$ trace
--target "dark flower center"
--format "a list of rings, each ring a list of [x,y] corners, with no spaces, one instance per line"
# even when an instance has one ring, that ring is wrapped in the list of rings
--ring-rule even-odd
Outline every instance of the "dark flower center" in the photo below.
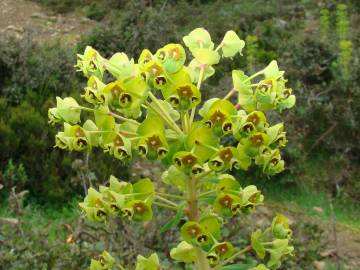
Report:
[[[177,92],[180,97],[188,98],[192,98],[193,94],[193,91],[192,91],[190,86],[186,85],[187,86],[182,86],[177,88]]]
[[[225,120],[225,115],[220,111],[219,110],[215,111],[211,116],[210,119],[212,123],[223,123]]]
[[[258,146],[262,144],[264,140],[263,141],[263,137],[259,134],[260,135],[255,135],[251,137],[251,140],[252,144]]]
[[[221,159],[227,162],[228,162],[232,159],[233,155],[233,154],[231,150],[232,149],[227,148],[223,150],[221,150],[219,155]]]
[[[233,200],[230,196],[226,195],[224,196],[221,198],[220,197],[219,203],[224,207],[230,207],[233,201]]]

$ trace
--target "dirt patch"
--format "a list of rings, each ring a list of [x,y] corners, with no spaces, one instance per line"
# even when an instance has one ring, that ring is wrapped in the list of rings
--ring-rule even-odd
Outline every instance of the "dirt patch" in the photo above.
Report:
[[[0,0],[0,39],[5,39],[10,37],[21,38],[26,35],[31,35],[35,41],[41,42],[59,39],[64,43],[72,45],[78,41],[80,35],[92,29],[97,23],[87,18],[82,13],[80,9],[66,14],[56,14],[34,2],[22,0]]]
[[[314,266],[316,270],[326,270],[325,265],[325,260],[331,260],[335,265],[338,256],[340,262],[345,263],[348,270],[360,270],[360,233],[356,229],[352,229],[344,225],[335,222],[335,227],[331,220],[325,220],[307,215],[306,213],[301,210],[298,206],[290,204],[286,207],[285,206],[275,202],[266,202],[267,207],[262,206],[260,211],[262,218],[267,217],[269,220],[277,212],[284,214],[293,225],[303,222],[306,222],[310,224],[316,224],[324,233],[321,242],[321,249],[319,253],[322,258],[318,261],[314,261]],[[322,210],[318,207],[319,215]],[[336,233],[334,232],[334,228],[336,228]],[[268,214],[272,212],[272,216]],[[263,214],[265,209],[265,215]]]

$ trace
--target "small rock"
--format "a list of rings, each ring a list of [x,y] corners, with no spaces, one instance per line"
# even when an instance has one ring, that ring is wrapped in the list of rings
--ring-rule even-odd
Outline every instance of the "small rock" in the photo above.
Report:
[[[325,211],[320,207],[314,206],[313,209],[314,211],[320,214],[321,214]]]
[[[7,26],[4,30],[5,31],[11,31],[19,33],[23,33],[24,31],[25,30],[21,27],[17,27],[13,25],[11,25]]]
[[[334,249],[329,249],[321,252],[320,255],[323,257],[327,257],[332,256],[336,254],[336,249],[332,248]]]
[[[324,261],[314,261],[313,263],[316,270],[325,270],[326,264]]]

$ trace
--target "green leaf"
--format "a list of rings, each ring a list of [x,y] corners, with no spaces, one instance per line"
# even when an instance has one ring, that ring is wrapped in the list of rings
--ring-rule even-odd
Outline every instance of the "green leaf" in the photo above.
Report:
[[[162,175],[162,181],[167,184],[176,186],[179,190],[184,190],[186,185],[186,181],[188,180],[188,176],[183,172],[176,167],[177,166],[171,165]]]
[[[289,109],[293,107],[295,105],[296,101],[296,96],[294,95],[290,95],[288,98],[279,100],[277,104],[277,107],[280,111],[284,109]]]
[[[163,64],[164,67],[167,73],[170,74],[178,72],[183,66],[185,62],[186,58],[186,54],[184,49],[182,45],[178,44],[168,44],[163,47],[163,48],[159,49],[155,55]]]
[[[133,59],[129,60],[128,56],[124,53],[115,53],[109,60],[105,62],[105,66],[106,68],[115,78],[123,80],[132,76],[135,74],[135,69],[136,67]]]
[[[266,79],[270,78],[273,79],[277,79],[283,76],[284,72],[279,70],[278,65],[276,60],[272,60],[268,66],[263,70],[263,73]]]
[[[58,116],[64,120],[66,122],[73,124],[80,122],[80,118],[81,110],[79,105],[75,99],[71,97],[67,97],[63,99],[59,98],[61,97],[56,97],[57,103],[57,107],[56,111]]]
[[[170,253],[170,257],[175,260],[181,261],[187,263],[191,263],[195,261],[196,259],[196,254],[195,247],[185,241],[183,241],[176,247],[171,249]]]
[[[153,215],[152,209],[150,205],[151,203],[149,202],[145,203],[144,201],[140,200],[134,200],[130,201],[124,205],[124,211],[132,214],[129,216],[131,220],[138,221],[148,221],[152,219]]]
[[[199,115],[203,117],[205,117],[205,116],[212,106],[213,104],[219,100],[221,99],[218,98],[212,98],[208,100],[207,100],[199,111]]]
[[[189,63],[189,64],[187,68],[189,74],[190,74],[192,83],[193,82],[196,83],[199,81],[200,73],[202,66],[202,65],[198,60],[194,59]],[[202,82],[206,80],[208,78],[215,74],[215,69],[212,67],[208,65],[206,65],[202,79]]]
[[[163,233],[178,225],[180,221],[184,214],[184,210],[185,204],[181,204],[178,208],[175,216],[171,219],[165,224],[160,228],[160,233]]]
[[[227,174],[224,174],[219,176],[220,181],[217,184],[217,190],[226,192],[227,191],[235,191],[239,192],[241,188],[241,187],[238,181],[231,175]]]
[[[90,270],[98,270],[109,269],[113,269],[114,263],[115,265],[115,260],[108,252],[104,251],[100,256],[100,260],[96,260],[92,259],[91,261]]]
[[[138,255],[137,258],[136,270],[158,270],[160,269],[160,265],[158,255],[154,253],[149,257],[147,258],[141,255]]]
[[[82,71],[85,77],[89,77],[93,75],[99,78],[100,79],[102,79],[104,73],[104,69],[103,64],[105,59],[101,57],[101,56],[96,50],[89,46],[88,45],[85,49],[85,50],[83,55],[79,54],[77,54],[77,63],[75,67],[77,68],[77,71]]]
[[[272,233],[274,237],[279,239],[283,239],[291,237],[292,232],[289,227],[289,224],[287,218],[283,215],[278,214],[273,220],[272,223],[271,227]]]
[[[160,100],[158,101],[171,118],[175,121],[179,120],[180,118],[180,113],[172,107],[170,103],[165,100]],[[150,109],[148,109],[148,115],[156,117],[158,114],[154,111]],[[151,104],[153,104],[152,102]],[[157,106],[156,104],[155,106]]]
[[[247,264],[232,264],[230,265],[224,266],[219,269],[221,270],[248,270],[251,266]]]
[[[240,53],[241,56],[242,54],[242,49],[243,49],[245,45],[245,41],[241,40],[238,36],[234,31],[228,31],[225,35],[223,40],[221,44],[222,44],[222,48],[223,56],[226,57],[233,57],[236,53]]]
[[[199,63],[209,65],[211,66],[212,65],[218,64],[220,60],[220,55],[216,52],[213,50],[205,48],[197,48],[199,49],[194,49],[193,54],[195,58]]]
[[[251,245],[254,250],[259,258],[262,259],[264,259],[265,255],[266,252],[264,247],[262,244],[261,238],[263,237],[263,233],[261,230],[257,230],[251,234]]]
[[[277,239],[273,241],[273,246],[271,249],[267,249],[270,254],[270,259],[267,263],[267,266],[271,268],[273,267],[276,268],[280,266],[281,265],[281,261],[280,261],[282,257],[287,255],[291,255],[294,249],[293,246],[289,246],[289,240],[287,239]]]
[[[113,116],[109,115],[109,111],[110,112],[108,108],[104,106],[100,106],[94,113],[96,126],[97,125],[101,131],[113,131],[115,128],[115,120]]]
[[[194,153],[202,162],[208,159],[215,151],[207,146],[203,145],[208,145],[213,147],[217,147],[218,145],[219,140],[218,139],[211,130],[211,129],[205,126],[206,125],[201,125],[198,121],[193,123],[193,128],[187,139],[186,143],[188,148],[191,149],[195,147]]]
[[[244,109],[248,112],[254,111],[256,108],[256,104],[253,91],[251,87],[251,81],[248,79],[249,77],[245,75],[243,71],[239,70],[233,70],[232,75],[233,83],[234,87],[238,92],[238,102],[242,107]]]
[[[148,178],[145,178],[133,184],[133,192],[136,193],[146,193],[144,194],[134,195],[134,198],[138,200],[144,200],[148,198],[151,196],[153,197],[154,190],[155,190],[153,182]]]
[[[268,270],[268,268],[263,264],[261,264],[256,267],[251,268],[250,270]]]
[[[196,28],[186,36],[183,37],[183,40],[186,46],[192,51],[198,48],[206,48],[213,49],[214,45],[208,32],[208,31],[203,28]]]
[[[200,221],[199,222],[200,226],[201,224],[205,230],[211,234],[216,238],[220,238],[221,231],[220,231],[222,224],[222,223],[219,217],[214,215],[210,215],[208,216],[202,217]]]

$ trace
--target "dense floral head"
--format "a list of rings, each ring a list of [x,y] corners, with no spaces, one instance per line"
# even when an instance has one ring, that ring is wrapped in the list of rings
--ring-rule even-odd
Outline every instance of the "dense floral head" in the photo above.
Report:
[[[115,218],[124,219],[128,222],[147,222],[152,219],[154,205],[176,211],[175,217],[163,226],[162,231],[178,226],[183,241],[171,250],[170,254],[173,259],[188,263],[196,262],[200,253],[205,263],[219,268],[235,255],[235,247],[221,235],[221,228],[227,218],[235,218],[245,214],[250,214],[265,201],[262,192],[254,185],[243,186],[234,176],[227,173],[239,170],[246,171],[256,164],[266,176],[283,172],[285,165],[280,152],[287,142],[284,123],[271,124],[267,114],[269,110],[281,112],[294,106],[296,99],[276,61],[271,61],[269,65],[252,75],[247,75],[241,70],[232,70],[232,85],[227,95],[203,100],[206,95],[204,82],[214,75],[216,66],[224,58],[231,60],[236,54],[241,55],[245,44],[234,31],[226,32],[221,42],[216,45],[205,28],[198,28],[183,37],[183,44],[174,43],[166,44],[155,52],[144,49],[136,60],[121,51],[106,59],[92,47],[87,46],[83,54],[79,54],[76,68],[88,79],[79,102],[70,97],[56,98],[56,106],[48,111],[50,124],[63,124],[63,129],[55,137],[55,146],[60,149],[90,153],[94,148],[99,148],[120,162],[128,163],[135,158],[144,158],[153,161],[157,160],[168,169],[162,175],[162,182],[178,189],[181,195],[174,195],[156,191],[153,182],[148,179],[130,179],[131,183],[110,177],[109,184],[96,189],[91,187],[80,206],[89,221],[106,223]],[[268,263],[252,269],[277,268],[281,258],[292,253],[290,242],[292,232],[285,217],[278,215],[268,230],[255,232],[251,238],[251,247],[262,260],[267,253]],[[138,256],[135,270],[160,270],[159,256],[153,254],[148,257]],[[112,269],[116,261],[105,251],[99,258],[92,260],[90,269]],[[183,200],[175,203],[170,199]]]

